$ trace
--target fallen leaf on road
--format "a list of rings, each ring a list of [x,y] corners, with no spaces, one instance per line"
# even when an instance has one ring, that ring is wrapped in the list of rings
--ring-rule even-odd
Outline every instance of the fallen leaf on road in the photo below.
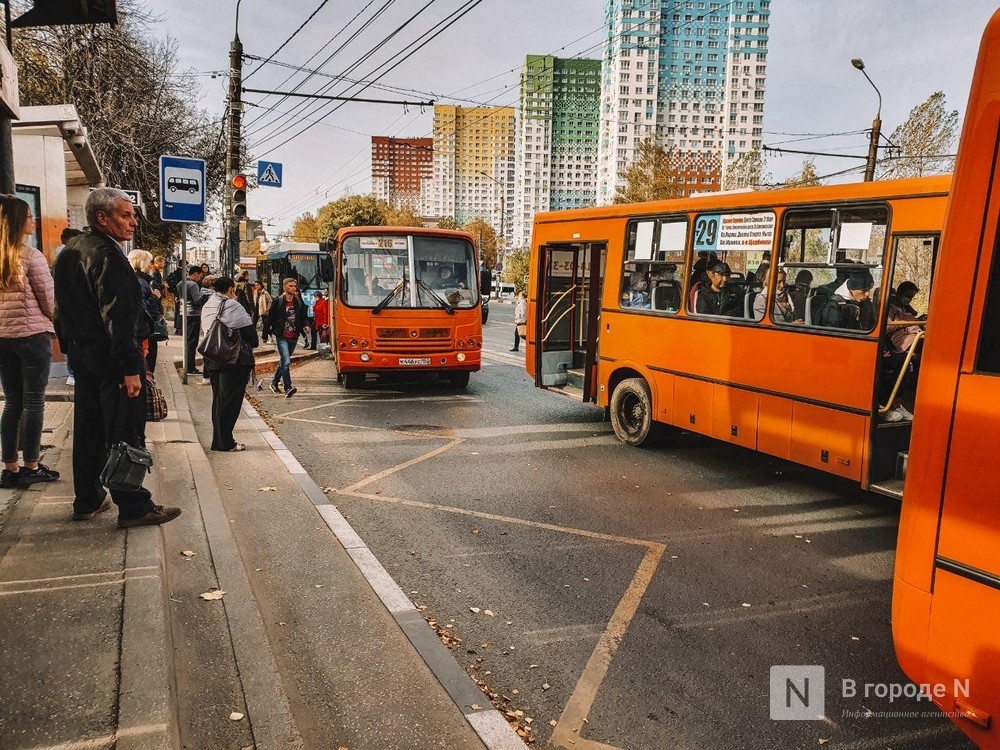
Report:
[[[181,552],[181,556],[182,555],[186,557],[192,557],[196,555],[197,553],[193,551],[189,550],[185,550]]]
[[[239,712],[234,711],[229,715],[229,719],[233,721],[239,721],[244,718],[244,714]]]
[[[473,703],[472,705],[471,703],[471,708],[474,710],[479,710],[482,708],[481,705]]]
[[[478,528],[475,528],[470,532],[474,535],[479,535],[480,532]]]
[[[555,727],[557,726],[557,721],[553,719],[549,721],[550,726]]]
[[[748,608],[752,606],[750,603],[743,603],[741,607]]]
[[[550,689],[551,686],[547,683],[543,683],[542,687],[543,691]]]
[[[325,586],[322,584],[317,584],[316,583],[315,588],[320,589],[318,588],[322,588]]]
[[[477,614],[481,613],[481,609],[476,607],[470,607],[470,612]]]
[[[827,739],[820,738],[818,741],[818,744],[823,745],[828,743],[830,741]]]
[[[529,664],[529,669],[539,668],[537,667],[540,665],[535,664],[531,664],[530,666]]]
[[[267,492],[271,491],[276,492],[277,488],[272,486],[268,486],[266,487],[260,487],[258,491]]]
[[[860,641],[860,637],[855,636],[851,636],[850,639],[853,641]]]
[[[200,598],[207,601],[216,600],[221,600],[226,593],[224,590],[216,590],[200,594]]]
[[[490,617],[494,617],[495,613],[488,609],[487,609],[483,611],[483,614]]]
[[[324,494],[328,494],[336,492],[336,488],[328,486],[321,489]]]
[[[512,689],[511,693],[514,695],[518,695],[519,694],[519,690],[517,689]]]

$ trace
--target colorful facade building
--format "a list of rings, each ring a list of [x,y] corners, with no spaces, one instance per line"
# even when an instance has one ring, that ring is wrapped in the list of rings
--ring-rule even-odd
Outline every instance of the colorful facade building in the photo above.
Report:
[[[528,55],[522,70],[520,90],[520,114],[517,130],[516,198],[513,226],[513,244],[518,247],[528,247],[534,217],[537,212],[595,205],[597,193],[597,161],[601,83],[601,60],[565,59],[542,55]]]
[[[409,208],[421,216],[428,216],[432,213],[433,138],[401,138],[386,136],[372,136],[372,189],[374,195],[396,209]]]
[[[742,156],[761,148],[770,0],[736,0],[732,2],[701,0],[651,0],[639,3],[634,0],[606,0],[606,36],[602,68],[601,125],[598,165],[598,204],[611,203],[622,171],[632,162],[638,142],[653,137],[670,152],[671,161],[686,185],[688,193],[716,190],[727,186],[727,172]]]
[[[435,105],[433,129],[433,186],[432,215],[439,217],[453,217],[460,227],[477,218],[487,221],[509,243],[511,234],[514,200],[515,148],[515,109],[511,107],[485,107],[469,108],[452,105]]]

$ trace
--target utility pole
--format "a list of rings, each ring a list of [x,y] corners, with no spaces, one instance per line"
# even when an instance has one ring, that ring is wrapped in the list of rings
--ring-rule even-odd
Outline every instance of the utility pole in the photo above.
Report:
[[[881,135],[881,121],[880,117],[881,105],[881,93],[877,87],[868,75],[866,71],[864,62],[859,58],[852,59],[852,65],[862,73],[876,92],[878,99],[878,108],[877,113],[873,121],[871,136],[867,158],[864,181],[873,181],[878,152],[878,147]]]
[[[228,117],[227,129],[228,139],[226,162],[226,185],[224,203],[224,240],[220,257],[222,272],[227,275],[232,274],[240,256],[239,223],[240,219],[233,214],[233,178],[240,173],[242,94],[242,70],[243,48],[238,35],[238,23],[239,3],[237,3],[236,18],[236,28],[230,50]]]

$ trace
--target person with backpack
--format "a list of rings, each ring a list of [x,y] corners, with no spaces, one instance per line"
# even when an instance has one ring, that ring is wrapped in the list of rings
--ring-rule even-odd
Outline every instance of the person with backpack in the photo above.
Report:
[[[813,325],[859,331],[870,330],[870,326],[866,326],[862,314],[863,305],[870,304],[871,293],[874,286],[873,275],[866,269],[850,272],[845,280],[826,301],[813,318]]]

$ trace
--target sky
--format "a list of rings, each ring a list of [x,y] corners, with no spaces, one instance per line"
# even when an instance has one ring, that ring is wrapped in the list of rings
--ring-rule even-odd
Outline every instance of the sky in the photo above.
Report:
[[[526,54],[600,58],[603,31],[604,0],[281,0],[240,0],[239,33],[246,54],[288,65],[316,68],[333,53],[323,72],[370,80],[430,38],[429,42],[378,81],[398,90],[370,89],[356,96],[467,105],[516,106],[519,71]],[[784,148],[866,155],[866,134],[878,107],[877,93],[850,61],[859,56],[882,96],[882,131],[889,136],[914,108],[937,90],[945,92],[947,106],[963,115],[980,37],[997,0],[771,0],[763,143]],[[268,235],[289,227],[296,217],[346,195],[370,191],[370,135],[429,137],[432,129],[432,108],[394,104],[327,103],[246,93],[243,131],[251,157],[283,163],[283,188],[259,187],[248,194],[249,216],[264,219]],[[236,0],[146,0],[159,19],[154,31],[176,39],[180,68],[195,72],[199,89],[191,93],[201,107],[222,119],[230,45],[234,32]],[[244,66],[244,87],[289,91],[306,76],[289,68],[248,59]],[[805,155],[768,156],[767,170],[776,181],[799,172]],[[815,165],[821,176],[864,164],[864,160],[818,157]],[[377,23],[359,32],[355,13],[389,4]],[[331,80],[314,77],[300,91],[317,92]],[[318,9],[316,13],[280,51],[275,51]],[[345,94],[346,84],[338,84],[326,94]],[[835,180],[861,180],[861,171]],[[471,9],[449,27],[456,14],[472,5]],[[426,6],[411,23],[403,23]]]

